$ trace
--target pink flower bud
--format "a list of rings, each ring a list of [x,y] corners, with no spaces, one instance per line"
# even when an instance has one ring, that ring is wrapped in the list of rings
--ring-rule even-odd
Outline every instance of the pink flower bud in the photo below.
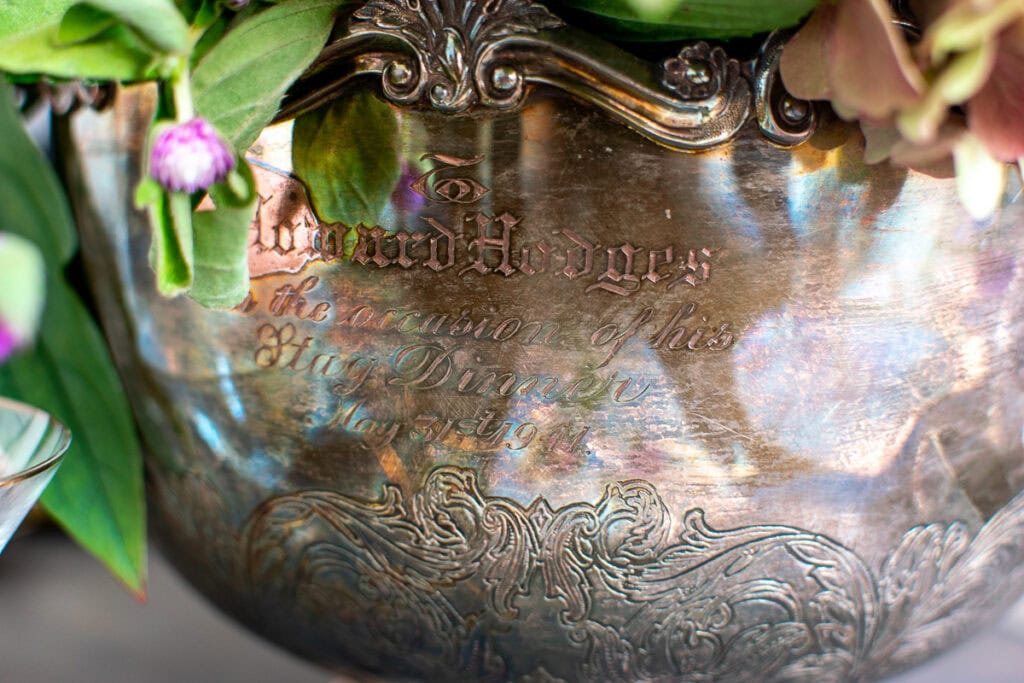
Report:
[[[0,320],[0,364],[8,359],[20,345],[19,340],[13,331],[6,326],[2,320]]]
[[[168,128],[158,135],[153,146],[150,161],[150,174],[168,191],[184,191],[189,193],[205,189],[222,180],[235,165],[234,155],[227,145],[220,139],[211,125],[204,120],[197,117],[188,122]]]

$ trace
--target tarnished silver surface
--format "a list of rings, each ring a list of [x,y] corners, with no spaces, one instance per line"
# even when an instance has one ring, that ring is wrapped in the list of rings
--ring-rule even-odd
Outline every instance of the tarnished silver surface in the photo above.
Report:
[[[1024,588],[1024,401],[1021,203],[1009,203],[991,224],[974,225],[958,205],[952,182],[884,166],[865,168],[859,133],[832,121],[794,151],[769,145],[752,119],[727,146],[687,155],[653,143],[578,94],[543,86],[525,88],[520,109],[453,116],[429,106],[395,109],[403,158],[426,166],[401,180],[377,226],[347,226],[318,219],[302,180],[291,175],[290,122],[269,127],[250,153],[262,199],[250,247],[253,293],[235,312],[213,312],[156,294],[146,258],[149,228],[129,202],[152,99],[145,91],[124,92],[113,113],[80,113],[68,141],[92,280],[148,446],[155,522],[183,572],[213,600],[267,637],[329,666],[400,678],[537,681],[790,681],[873,680],[915,663],[972,632]],[[380,88],[378,78],[348,78],[317,96]]]

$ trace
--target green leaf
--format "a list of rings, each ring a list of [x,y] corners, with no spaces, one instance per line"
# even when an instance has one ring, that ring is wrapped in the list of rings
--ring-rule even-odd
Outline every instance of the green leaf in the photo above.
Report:
[[[193,14],[190,20],[193,31],[200,30],[205,30],[221,17],[222,5],[216,0],[204,0]]]
[[[209,121],[239,150],[246,149],[273,118],[288,87],[299,77],[318,55],[330,35],[335,11],[352,0],[294,0],[270,8],[243,21],[227,33],[205,56],[195,68],[192,78],[193,95],[198,113]]]
[[[23,235],[40,245],[48,270],[60,271],[77,250],[77,236],[70,211],[66,203],[55,199],[63,196],[63,189],[49,165],[25,133],[15,107],[11,88],[0,78],[0,173],[0,230],[15,232]]]
[[[33,2],[20,2],[0,1],[0,70],[21,74],[37,74],[44,73],[58,77],[132,80],[144,78],[149,72],[155,55],[134,33],[123,26],[113,26],[103,29],[98,23],[85,21],[83,25],[70,24],[67,35],[61,36],[62,17],[78,0],[37,0]],[[88,40],[80,41],[83,35],[90,32],[94,33]]]
[[[344,97],[299,118],[294,123],[292,152],[294,173],[308,184],[315,209],[322,220],[354,226],[360,223],[374,226],[383,211],[401,175],[397,118],[391,107],[366,91],[360,91],[351,96]]]
[[[165,296],[175,296],[188,290],[193,284],[193,268],[194,240],[191,211],[192,205],[190,196],[182,192],[165,193],[149,206],[150,220],[154,232],[150,255],[151,264],[156,274],[158,290]]]
[[[4,41],[12,39],[35,32],[41,27],[59,24],[61,19],[70,7],[80,0],[1,0],[0,5],[0,45]]]
[[[58,28],[57,38],[60,44],[68,44],[84,42],[96,38],[101,34],[117,24],[117,18],[108,12],[96,9],[86,5],[81,5],[72,8],[65,14]]]
[[[130,28],[157,51],[167,54],[186,54],[191,47],[188,25],[172,0],[87,0],[70,8],[64,18],[64,22],[76,22],[79,15],[92,16],[97,12],[106,13]]]
[[[657,41],[696,38],[722,39],[747,36],[795,25],[822,0],[550,0],[546,3],[556,12],[562,8],[568,8],[590,17],[596,22],[596,28],[623,40]]]
[[[0,368],[0,391],[47,411],[69,426],[74,438],[60,470],[42,498],[42,504],[70,535],[107,565],[113,573],[137,594],[145,591],[145,512],[140,451],[127,403],[103,339],[88,312],[68,285],[52,274],[48,283],[48,300],[36,348],[18,356]]]
[[[206,0],[175,0],[175,4],[182,15],[191,23],[206,3]]]
[[[185,54],[192,48],[188,27],[172,0],[38,0],[34,2],[0,2],[0,70],[24,74],[43,73],[64,78],[88,78],[122,80],[138,80],[150,76],[159,54]]]
[[[151,177],[145,177],[140,182],[136,189],[135,198],[135,207],[140,210],[159,202],[164,191],[158,181]]]
[[[73,430],[73,441],[62,466],[43,498],[43,504],[72,537],[103,561],[131,589],[141,593],[145,582],[145,510],[143,496],[141,454],[128,406],[103,338],[88,312],[61,277],[62,270],[75,251],[73,223],[60,186],[52,170],[25,134],[15,109],[9,87],[0,81],[0,208],[0,226],[32,241],[41,249],[47,264],[47,301],[37,346],[17,356],[0,369],[0,393],[12,396],[50,412]]]
[[[12,41],[0,43],[0,70],[23,74],[44,74],[64,78],[87,78],[101,80],[139,80],[148,77],[154,56],[144,49],[134,36],[122,27],[114,27],[93,41],[65,45],[61,45],[57,36],[58,26],[54,25]]]
[[[223,37],[229,28],[230,20],[228,16],[222,15],[215,19],[212,23],[203,30],[202,34],[196,42],[190,57],[190,62],[189,66],[193,69]]]
[[[256,211],[258,195],[250,168],[243,162],[225,181],[212,187],[209,193],[217,209],[210,211],[198,211],[193,216],[195,257],[194,266],[194,280],[189,296],[202,305],[214,308],[230,308],[241,302],[249,292],[248,249],[250,228]]]

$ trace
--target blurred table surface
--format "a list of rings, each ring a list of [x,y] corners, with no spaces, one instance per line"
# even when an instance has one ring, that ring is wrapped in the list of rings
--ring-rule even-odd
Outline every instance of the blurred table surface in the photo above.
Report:
[[[183,682],[250,683],[348,683],[288,655],[245,631],[205,602],[156,554],[151,558],[148,604],[139,604],[83,552],[55,532],[41,532],[16,539],[0,557],[0,683],[179,683]],[[909,673],[890,679],[889,683],[1015,683],[1024,682],[1024,601],[1017,603],[1001,621],[945,655]]]

